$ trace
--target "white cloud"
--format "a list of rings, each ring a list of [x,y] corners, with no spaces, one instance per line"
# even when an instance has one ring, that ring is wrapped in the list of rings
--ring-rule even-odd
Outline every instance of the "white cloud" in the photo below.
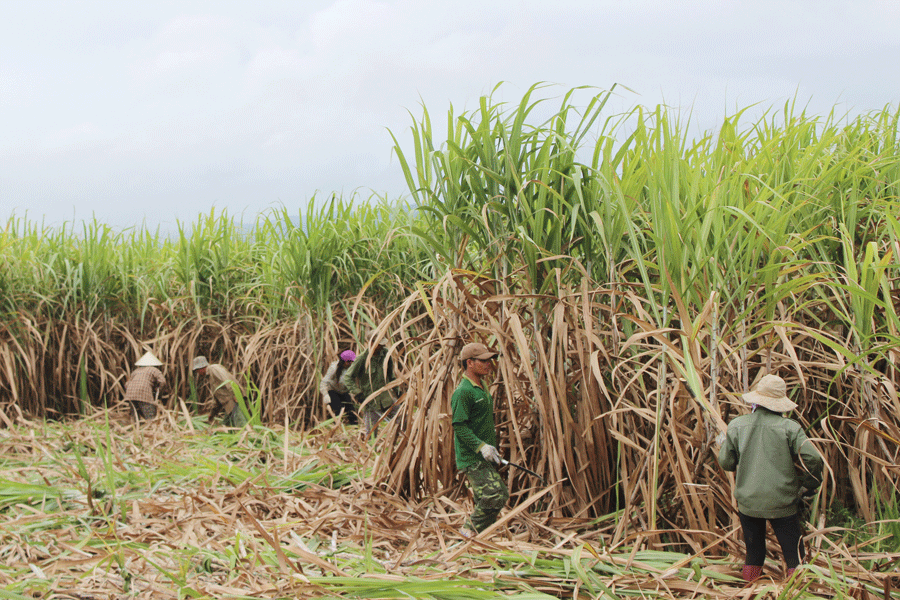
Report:
[[[754,3],[705,0],[636,2],[515,0],[440,2],[433,0],[262,1],[254,4],[164,0],[138,5],[108,1],[74,5],[37,1],[10,5],[0,26],[0,217],[26,206],[68,219],[74,206],[80,216],[107,215],[128,224],[143,215],[159,220],[192,219],[213,204],[240,212],[281,202],[304,204],[312,194],[371,187],[397,196],[405,190],[386,127],[407,144],[410,115],[421,117],[420,100],[426,105],[437,133],[444,128],[447,109],[470,110],[502,80],[494,99],[517,103],[529,86],[541,80],[560,84],[545,92],[558,97],[574,85],[591,85],[604,89],[616,82],[635,89],[637,96],[623,91],[610,110],[664,101],[688,111],[705,127],[715,126],[723,115],[756,102],[778,106],[795,96],[818,112],[828,112],[836,102],[855,110],[876,109],[897,99],[900,77],[896,68],[900,4],[885,0],[862,0],[856,3],[764,0]],[[539,110],[554,111],[556,100]]]

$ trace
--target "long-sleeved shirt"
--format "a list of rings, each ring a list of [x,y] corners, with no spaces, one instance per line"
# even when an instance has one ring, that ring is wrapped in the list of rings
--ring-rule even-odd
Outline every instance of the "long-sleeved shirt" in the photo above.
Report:
[[[452,421],[454,436],[455,461],[458,469],[465,469],[485,461],[480,453],[480,449],[485,443],[496,447],[496,432],[493,413],[494,409],[493,399],[485,388],[480,387],[464,376],[451,397]]]
[[[388,378],[393,378],[393,367],[391,362],[387,360],[387,379],[385,375],[385,363],[387,356],[387,350],[382,346],[378,346],[373,353],[370,361],[368,349],[361,355],[346,369],[341,377],[342,382],[357,402],[361,402],[375,391],[385,386]],[[383,411],[388,409],[395,401],[389,390],[384,390],[371,400],[366,409]]]
[[[339,359],[332,363],[324,375],[320,383],[320,391],[322,395],[326,395],[333,390],[342,393],[348,393],[348,389],[338,374],[338,370],[339,366],[342,361]]]
[[[206,374],[208,378],[208,384],[211,394],[211,401],[206,404],[211,420],[220,410],[224,409],[227,414],[231,414],[237,405],[231,381],[238,385],[242,395],[245,395],[243,388],[229,371],[220,364],[211,364],[206,367]]]
[[[735,495],[740,512],[748,516],[768,519],[790,516],[797,512],[801,488],[816,489],[820,484],[824,461],[797,422],[760,407],[752,413],[735,418],[728,426],[725,440],[720,449],[718,460],[723,469],[736,472],[736,484]],[[799,469],[793,464],[798,458],[801,464]]]
[[[125,389],[124,402],[139,402],[154,403],[157,390],[162,393],[168,392],[168,386],[162,373],[157,367],[138,367],[132,373],[126,384]]]

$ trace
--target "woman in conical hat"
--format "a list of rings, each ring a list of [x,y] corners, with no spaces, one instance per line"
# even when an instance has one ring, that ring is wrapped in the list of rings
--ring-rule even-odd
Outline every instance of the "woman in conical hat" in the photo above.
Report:
[[[736,471],[735,492],[747,554],[741,575],[747,582],[761,577],[765,556],[766,523],[770,523],[781,547],[789,577],[804,558],[801,540],[802,530],[799,515],[799,504],[802,495],[811,495],[820,485],[824,461],[805,433],[801,425],[783,414],[798,407],[788,396],[784,379],[769,373],[760,380],[755,390],[742,395],[743,400],[752,407],[752,413],[734,418],[729,424],[717,459],[724,470]],[[794,467],[798,460],[803,468]]]
[[[152,352],[148,351],[141,358],[136,361],[135,366],[142,367],[148,366],[151,367],[156,367],[163,366],[163,364]]]
[[[164,364],[149,350],[135,362],[135,368],[126,384],[124,401],[130,405],[136,418],[151,419],[157,415],[157,398],[159,393],[168,393],[168,386],[162,373],[158,368]]]

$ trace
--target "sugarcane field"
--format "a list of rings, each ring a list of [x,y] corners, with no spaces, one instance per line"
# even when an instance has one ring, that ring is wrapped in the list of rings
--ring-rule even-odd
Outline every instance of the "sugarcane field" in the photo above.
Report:
[[[226,598],[559,599],[900,598],[900,396],[900,112],[889,107],[852,118],[808,114],[788,103],[749,123],[740,110],[695,139],[664,106],[611,113],[606,90],[576,104],[571,93],[547,100],[536,85],[511,104],[484,96],[476,109],[432,117],[423,105],[407,130],[391,132],[396,163],[409,185],[406,199],[319,194],[300,208],[274,208],[250,220],[214,209],[170,233],[138,226],[120,231],[96,220],[53,227],[15,215],[0,230],[0,599]]]

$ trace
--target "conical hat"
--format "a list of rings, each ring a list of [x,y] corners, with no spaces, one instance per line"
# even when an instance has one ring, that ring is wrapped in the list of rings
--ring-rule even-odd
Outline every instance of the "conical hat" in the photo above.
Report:
[[[148,351],[134,364],[137,366],[151,366],[156,367],[164,365],[153,353]]]

